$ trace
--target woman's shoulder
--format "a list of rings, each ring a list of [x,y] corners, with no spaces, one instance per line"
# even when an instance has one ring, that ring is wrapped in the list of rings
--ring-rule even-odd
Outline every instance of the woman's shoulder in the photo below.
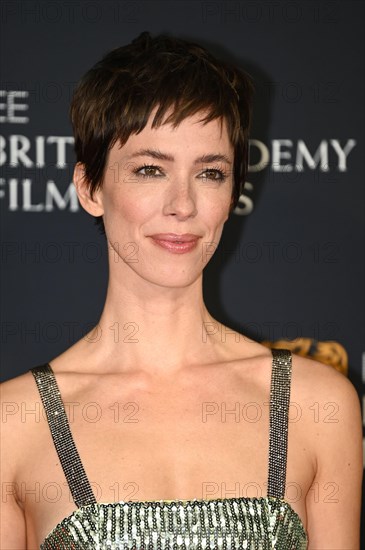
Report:
[[[315,395],[328,399],[337,397],[352,398],[357,394],[356,390],[349,378],[340,372],[333,366],[307,356],[299,355],[291,350],[291,344],[289,341],[287,348],[285,347],[285,343],[279,347],[282,349],[286,349],[291,352],[292,362],[292,389],[298,389],[303,395],[309,392],[312,398]],[[254,340],[242,334],[225,327],[227,333],[231,330],[230,334],[234,337],[233,345],[226,346],[233,354],[237,354],[237,359],[252,361],[258,368],[258,370],[262,370],[265,378],[270,378],[272,367],[272,360],[273,356],[272,349],[268,342],[262,343]],[[237,346],[238,342],[242,345]]]
[[[362,443],[362,428],[360,399],[352,382],[343,374],[331,366],[307,357],[303,357],[292,353],[292,380],[290,401],[291,407],[289,418],[298,430],[315,457],[317,476],[329,469],[328,460],[332,461],[332,465],[337,464],[338,468],[343,468],[341,450],[346,447],[350,455],[357,465],[361,463],[360,450]]]
[[[311,358],[302,356],[292,353],[292,385],[295,391],[296,386],[304,392],[310,395],[313,400],[316,397],[327,402],[333,402],[337,400],[348,401],[358,400],[357,392],[353,384],[347,377],[332,366]]]
[[[5,410],[15,409],[22,403],[27,403],[33,397],[37,397],[37,389],[30,369],[24,373],[11,378],[5,381],[0,384],[0,393],[2,405],[2,411]],[[3,421],[3,414],[2,419]]]
[[[291,401],[296,402],[304,407],[324,407],[324,412],[332,407],[337,410],[341,407],[344,413],[353,414],[357,415],[360,405],[359,398],[356,390],[349,378],[330,365],[307,356],[298,355],[291,350],[292,362],[291,391]],[[237,332],[231,332],[235,338],[232,344],[227,347],[236,358],[238,369],[235,371],[245,376],[245,370],[244,365],[253,364],[255,375],[266,391],[271,380],[273,353],[269,346],[251,339]]]
[[[23,433],[25,440],[29,440],[29,435],[32,431],[32,426],[36,428],[42,417],[42,405],[40,395],[33,375],[31,370],[41,364],[31,364],[27,371],[11,378],[5,381],[0,384],[1,419],[2,433],[3,437],[12,439],[15,435],[19,439]]]
[[[34,378],[30,370],[5,381],[0,384],[1,418],[1,431],[3,436],[13,438],[14,436],[18,437],[29,433],[30,425],[29,419],[32,417],[39,421],[41,408],[40,397]]]
[[[56,356],[53,357],[46,360],[42,363],[34,363],[28,366],[28,370],[22,374],[13,377],[5,381],[0,384],[0,390],[1,400],[24,400],[34,398],[38,398],[39,395],[35,381],[31,370],[36,367],[49,363],[54,373],[58,373],[58,371],[62,372],[66,372],[69,370],[73,370],[72,367],[79,355],[79,350],[81,341],[77,341],[77,342]]]
[[[17,477],[20,465],[29,452],[33,445],[37,446],[37,428],[41,419],[41,408],[39,395],[31,372],[27,371],[26,373],[14,377],[0,384],[1,412],[0,445],[1,449],[2,478],[11,484]]]

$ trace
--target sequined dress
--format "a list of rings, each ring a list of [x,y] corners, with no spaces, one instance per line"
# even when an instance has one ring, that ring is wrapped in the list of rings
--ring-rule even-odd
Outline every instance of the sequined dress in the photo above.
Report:
[[[42,543],[40,550],[209,550],[213,549],[232,550],[306,550],[308,542],[307,534],[299,516],[284,498],[286,475],[289,403],[291,376],[291,352],[284,350],[272,350],[273,357],[271,378],[268,483],[268,497],[239,497],[204,500],[200,499],[166,501],[122,501],[114,503],[97,503],[76,448],[55,376],[48,363],[31,369],[41,397],[56,450],[77,509],[55,526]]]

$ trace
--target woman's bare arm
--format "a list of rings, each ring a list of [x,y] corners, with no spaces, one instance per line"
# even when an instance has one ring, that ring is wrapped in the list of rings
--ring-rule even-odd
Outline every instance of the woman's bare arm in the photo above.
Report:
[[[17,460],[21,445],[21,423],[20,410],[21,400],[17,390],[22,384],[21,379],[15,379],[1,384],[1,439],[0,443],[1,485],[0,539],[0,546],[1,550],[15,550],[26,549],[26,526],[25,517],[22,509],[17,500],[15,476],[17,465]]]
[[[321,401],[320,414],[312,420],[311,432],[316,453],[317,469],[314,481],[306,499],[309,543],[308,550],[360,550],[360,527],[361,485],[363,469],[362,452],[362,428],[360,402],[356,390],[349,380],[333,369],[329,368],[319,378],[318,385],[314,380],[313,391],[317,401]]]

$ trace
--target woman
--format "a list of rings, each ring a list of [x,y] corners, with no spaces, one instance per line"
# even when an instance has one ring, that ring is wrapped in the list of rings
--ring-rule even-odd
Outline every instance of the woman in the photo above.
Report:
[[[74,93],[71,109],[77,159],[74,181],[81,204],[106,232],[109,255],[109,280],[105,304],[98,324],[87,336],[48,363],[3,384],[4,402],[14,404],[14,414],[7,414],[3,426],[3,507],[1,548],[109,548],[163,548],[358,549],[361,473],[361,423],[359,401],[353,385],[331,367],[283,351],[275,352],[222,325],[209,314],[202,298],[202,273],[219,242],[224,224],[237,202],[246,172],[252,84],[245,73],[220,61],[199,46],[163,35],[153,38],[145,32],[129,45],[110,52],[85,75]],[[314,401],[322,412],[332,402],[331,419],[313,417]],[[35,409],[34,418],[21,419],[22,402]],[[289,398],[296,416],[289,422]]]

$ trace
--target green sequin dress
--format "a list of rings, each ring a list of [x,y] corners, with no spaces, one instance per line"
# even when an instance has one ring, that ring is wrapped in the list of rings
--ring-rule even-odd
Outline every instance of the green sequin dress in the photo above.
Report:
[[[286,475],[288,424],[291,372],[291,352],[284,350],[272,350],[273,354],[270,399],[270,427],[268,481],[268,497],[243,497],[208,500],[140,501],[124,501],[113,503],[97,503],[75,445],[59,389],[53,371],[48,363],[31,369],[41,397],[56,450],[77,509],[55,526],[40,546],[41,550],[228,550],[307,550],[308,537],[300,518],[284,498]]]

